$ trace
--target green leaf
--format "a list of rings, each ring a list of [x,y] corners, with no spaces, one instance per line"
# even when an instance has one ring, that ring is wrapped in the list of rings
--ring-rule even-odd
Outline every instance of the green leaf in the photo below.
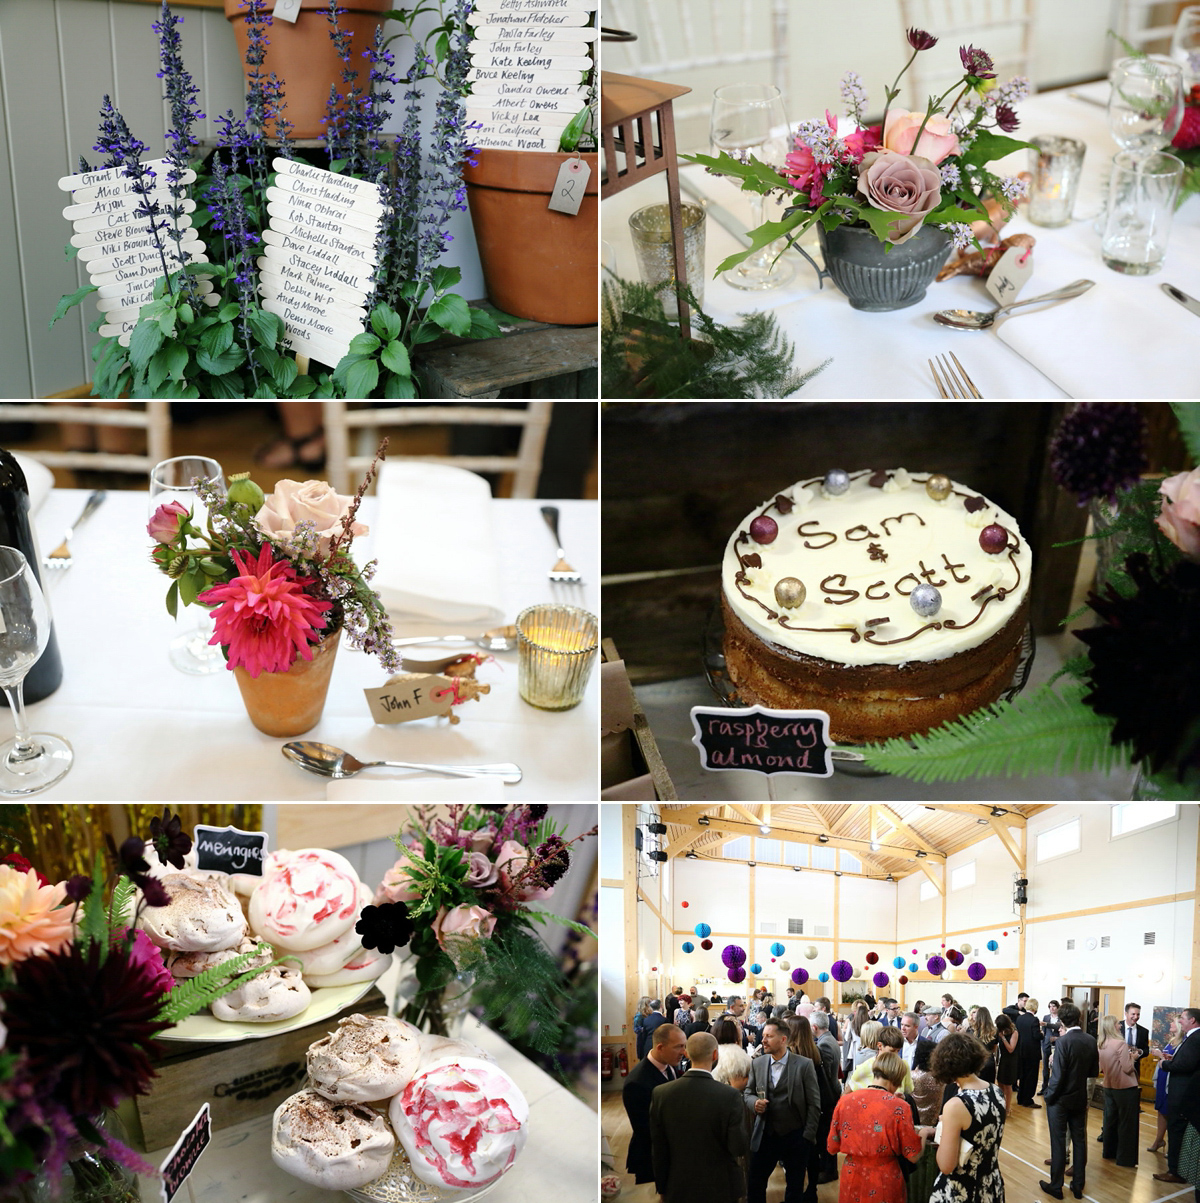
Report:
[[[1178,422],[1181,434],[1194,466],[1200,463],[1200,402],[1170,402]]]
[[[280,356],[271,371],[272,379],[280,392],[286,392],[297,378],[298,372],[298,366],[295,360],[287,356]]]
[[[402,376],[390,374],[385,379],[383,395],[385,399],[409,399],[416,398],[418,394],[415,383],[411,376]]]
[[[134,884],[128,877],[120,876],[113,888],[111,909],[112,913],[111,924],[113,928],[129,926],[131,905],[137,889]]]
[[[64,246],[65,255],[65,259],[68,260],[78,257],[79,249],[69,242]]]
[[[752,240],[751,245],[745,250],[728,257],[716,268],[715,276],[741,262],[761,248],[799,228],[807,228],[815,219],[819,210],[815,212],[798,210],[779,221],[765,223],[750,233]]]
[[[177,311],[173,308],[171,308],[157,318],[160,327],[167,338],[172,338],[175,333],[177,317]]]
[[[742,190],[765,193],[773,189],[782,188],[789,192],[794,191],[794,186],[770,167],[750,155],[749,162],[741,163],[722,151],[718,156],[694,155],[679,155],[681,159],[700,164],[710,169],[716,174],[731,176],[742,181]]]
[[[242,346],[234,345],[216,355],[212,354],[202,347],[197,352],[197,363],[201,369],[215,376],[221,376],[229,372],[243,362],[245,355]]]
[[[370,332],[363,332],[352,339],[349,345],[348,354],[358,356],[367,356],[372,354],[381,346],[380,339]]]
[[[209,583],[205,575],[198,565],[193,565],[178,579],[180,598],[185,606],[194,603],[198,594],[208,587]]]
[[[501,336],[503,332],[489,311],[471,308],[471,328],[468,337],[475,338],[488,338]]]
[[[295,379],[290,387],[289,395],[292,397],[302,397],[310,395],[316,390],[318,382],[311,376],[306,375],[304,376],[299,376]]]
[[[440,64],[446,59],[449,49],[449,38],[446,33],[442,33],[438,37],[435,43],[434,50],[434,56],[437,63]]]
[[[211,356],[219,356],[232,345],[234,338],[234,328],[232,322],[218,322],[217,324],[206,329],[201,335],[199,341],[201,347]]]
[[[58,303],[50,323],[50,328],[73,307],[81,302],[89,293],[98,291],[98,286],[88,284],[80,288],[73,293],[63,296]]]
[[[160,347],[164,339],[163,331],[157,321],[139,320],[132,332],[128,349],[130,361],[138,372],[145,370],[150,360]]]
[[[379,338],[384,341],[390,341],[395,339],[399,336],[402,325],[401,319],[386,302],[380,302],[373,309],[370,320],[372,326]]]
[[[984,129],[978,129],[973,143],[960,157],[961,164],[968,167],[981,167],[990,162],[1022,149],[1033,149],[1032,144]]]
[[[210,375],[205,378],[207,382],[205,395],[213,398],[232,399],[245,397],[245,387],[241,377],[238,373],[232,372],[224,375]]]
[[[438,298],[429,308],[426,317],[453,335],[466,336],[471,328],[471,320],[469,308],[466,301],[458,294],[447,294]]]
[[[424,321],[410,332],[409,340],[411,345],[415,346],[434,341],[441,336],[441,331],[431,322]]]
[[[168,347],[163,347],[151,359],[147,372],[147,381],[151,394],[155,394],[169,373],[167,354]]]
[[[252,332],[259,343],[270,348],[275,348],[284,331],[284,325],[282,319],[277,315],[256,307],[249,314],[248,323]]]
[[[220,307],[217,312],[217,316],[221,322],[230,322],[234,320],[240,312],[240,307],[238,303],[234,302],[230,302]]]
[[[233,991],[267,969],[294,958],[282,957],[264,966],[243,972],[247,964],[262,951],[271,952],[270,945],[259,944],[254,949],[206,970],[192,978],[176,982],[174,989],[164,997],[164,1002],[156,1017],[159,1022],[174,1024],[210,1006],[213,1001]]]
[[[353,362],[345,374],[345,394],[348,399],[367,399],[378,384],[379,362],[372,358],[360,358]]]
[[[431,283],[436,295],[442,295],[461,281],[461,271],[459,267],[438,266],[431,272]]]
[[[185,302],[180,305],[178,312],[181,323],[186,326],[193,323],[195,316],[194,312],[190,304]]]
[[[398,339],[394,339],[384,347],[380,357],[383,366],[397,375],[406,377],[412,374],[409,354],[407,348]]]

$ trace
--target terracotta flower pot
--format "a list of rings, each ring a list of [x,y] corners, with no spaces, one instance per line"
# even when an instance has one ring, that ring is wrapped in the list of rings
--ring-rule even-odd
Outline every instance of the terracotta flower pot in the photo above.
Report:
[[[295,127],[292,136],[297,139],[322,137],[326,131],[323,124],[331,85],[344,95],[346,87],[342,80],[342,63],[329,35],[328,0],[302,0],[302,10],[295,24],[277,19],[267,29],[269,44],[262,70],[264,74],[275,73],[283,83],[286,103],[285,116]],[[361,54],[372,43],[383,12],[395,6],[390,0],[341,0],[339,6],[347,10],[339,18],[339,27],[353,34],[352,62],[359,67],[359,87],[367,86],[367,65]],[[232,23],[244,69],[248,38],[243,0],[224,0],[224,14]],[[273,128],[268,124],[268,135],[273,135]]]
[[[239,665],[233,669],[248,715],[256,728],[272,737],[293,737],[309,731],[321,719],[340,636],[340,629],[315,647],[312,660],[297,659],[285,673],[263,672],[255,679]]]
[[[591,171],[580,213],[572,216],[547,209],[561,163],[573,155],[532,151],[485,149],[478,151],[478,166],[464,168],[469,205],[489,299],[502,311],[526,319],[566,325],[589,325],[598,321],[598,213],[599,169],[597,153],[582,154]]]

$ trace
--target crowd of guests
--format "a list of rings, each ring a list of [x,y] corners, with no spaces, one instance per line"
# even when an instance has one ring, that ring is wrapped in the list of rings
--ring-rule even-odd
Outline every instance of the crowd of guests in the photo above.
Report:
[[[1051,1150],[1043,1193],[1061,1200],[1067,1180],[1075,1198],[1083,1198],[1088,1153],[1086,1128],[1091,1082],[1104,1070],[1103,1158],[1136,1167],[1139,1137],[1138,1060],[1149,1053],[1149,1035],[1133,1002],[1120,1017],[1086,1015],[1070,1000],[1051,1000],[1043,1016],[1037,1000],[1024,994],[993,1018],[987,1006],[962,1007],[950,993],[905,1012],[895,999],[866,996],[854,1002],[848,1015],[836,1016],[829,1000],[791,987],[780,1002],[761,989],[747,999],[677,989],[665,1000],[642,998],[635,1017],[639,1062],[626,1078],[623,1101],[633,1130],[626,1167],[638,1183],[653,1182],[666,1203],[765,1203],[767,1182],[780,1164],[786,1176],[785,1203],[816,1203],[818,1186],[838,1179],[842,1203],[1004,1203],[998,1155],[1006,1117],[1014,1105],[1047,1110]],[[1200,1203],[1200,1040],[1186,1039],[1200,1024],[1200,1009],[1182,1011],[1160,1062],[1156,1151],[1167,1143],[1168,1171],[1157,1179],[1196,1185]]]

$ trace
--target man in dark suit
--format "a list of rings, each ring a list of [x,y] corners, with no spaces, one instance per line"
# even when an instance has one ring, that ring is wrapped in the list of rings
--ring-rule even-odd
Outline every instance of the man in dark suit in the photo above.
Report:
[[[797,1203],[801,1200],[810,1147],[815,1141],[820,1120],[820,1097],[816,1066],[807,1058],[788,1051],[787,1044],[787,1026],[782,1020],[771,1019],[764,1024],[761,1037],[764,1054],[754,1059],[744,1093],[746,1105],[756,1116],[752,1137],[748,1178],[748,1203],[765,1203],[767,1184],[777,1164],[783,1162],[786,1178],[785,1203]]]
[[[1181,1105],[1184,1093],[1193,1076],[1200,1067],[1200,1036],[1196,1033],[1200,1025],[1200,1009],[1188,1008],[1180,1013],[1179,1022],[1183,1037],[1182,1043],[1172,1056],[1163,1056],[1162,1065],[1167,1075],[1167,1099],[1168,1173],[1154,1174],[1154,1178],[1161,1181],[1184,1184],[1186,1180],[1179,1175],[1179,1156],[1187,1126],[1187,1119]]]
[[[630,1071],[623,1086],[623,1102],[632,1130],[626,1167],[638,1184],[650,1181],[654,1178],[650,1133],[650,1109],[652,1092],[666,1082],[676,1080],[678,1066],[685,1052],[686,1039],[681,1028],[664,1020],[662,1024],[655,1029],[649,1054]]]
[[[818,1051],[821,1057],[820,1072],[825,1076],[826,1088],[821,1091],[823,1102],[817,1137],[817,1144],[820,1155],[818,1176],[815,1183],[810,1181],[808,1187],[808,1198],[815,1198],[816,1186],[838,1179],[837,1156],[828,1151],[827,1142],[833,1108],[842,1091],[839,1075],[841,1047],[829,1031],[829,1016],[820,1010],[814,1010],[810,1020]]]
[[[1065,1001],[1058,1011],[1064,1029],[1057,1042],[1052,1063],[1050,1080],[1045,1090],[1051,1146],[1051,1182],[1040,1181],[1041,1190],[1057,1199],[1063,1199],[1063,1184],[1067,1163],[1067,1138],[1069,1130],[1072,1148],[1072,1193],[1076,1199],[1082,1198],[1085,1183],[1087,1148],[1086,1128],[1088,1104],[1088,1080],[1099,1074],[1098,1048],[1095,1038],[1080,1029],[1080,1010],[1073,1002]]]
[[[1042,1017],[1042,1088],[1038,1093],[1044,1095],[1050,1072],[1050,1059],[1061,1029],[1061,1023],[1059,1019],[1059,1003],[1057,999],[1051,999],[1048,1005],[1048,1013]]]
[[[1139,1003],[1127,1003],[1124,1009],[1125,1018],[1120,1033],[1127,1043],[1135,1049],[1135,1055],[1138,1059],[1149,1054],[1149,1032],[1147,1028],[1139,1023],[1141,1008]]]
[[[740,1160],[748,1148],[742,1101],[732,1087],[714,1080],[711,1071],[717,1060],[717,1041],[708,1033],[697,1033],[687,1041],[687,1057],[692,1067],[681,1078],[654,1091],[650,1107],[650,1129],[656,1190],[665,1203],[735,1203],[744,1195],[744,1178]]]
[[[637,1052],[639,1060],[644,1058],[651,1046],[653,1033],[658,1026],[669,1022],[662,1009],[663,1005],[661,1000],[655,998],[651,1003],[651,1012],[643,1018],[643,1028],[638,1043]]]
[[[1041,1028],[1036,1011],[1036,1000],[1027,998],[1018,1011],[1014,1022],[1018,1033],[1017,1055],[1018,1061],[1018,1080],[1017,1101],[1019,1105],[1040,1109],[1035,1099],[1041,1056]]]
[[[899,1050],[899,1054],[911,1073],[913,1064],[918,1048],[922,1045],[928,1045],[933,1046],[933,1042],[924,1038],[919,1035],[919,1018],[915,1012],[906,1012],[901,1017],[899,1027],[904,1042]]]

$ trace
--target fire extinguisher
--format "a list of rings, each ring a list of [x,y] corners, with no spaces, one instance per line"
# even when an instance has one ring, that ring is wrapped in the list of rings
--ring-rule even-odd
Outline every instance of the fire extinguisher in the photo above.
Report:
[[[601,1058],[601,1078],[605,1081],[610,1081],[613,1076],[613,1058],[610,1046],[602,1049]]]
[[[623,1046],[619,1049],[618,1056],[618,1068],[622,1077],[627,1076],[629,1071],[627,1048]]]

